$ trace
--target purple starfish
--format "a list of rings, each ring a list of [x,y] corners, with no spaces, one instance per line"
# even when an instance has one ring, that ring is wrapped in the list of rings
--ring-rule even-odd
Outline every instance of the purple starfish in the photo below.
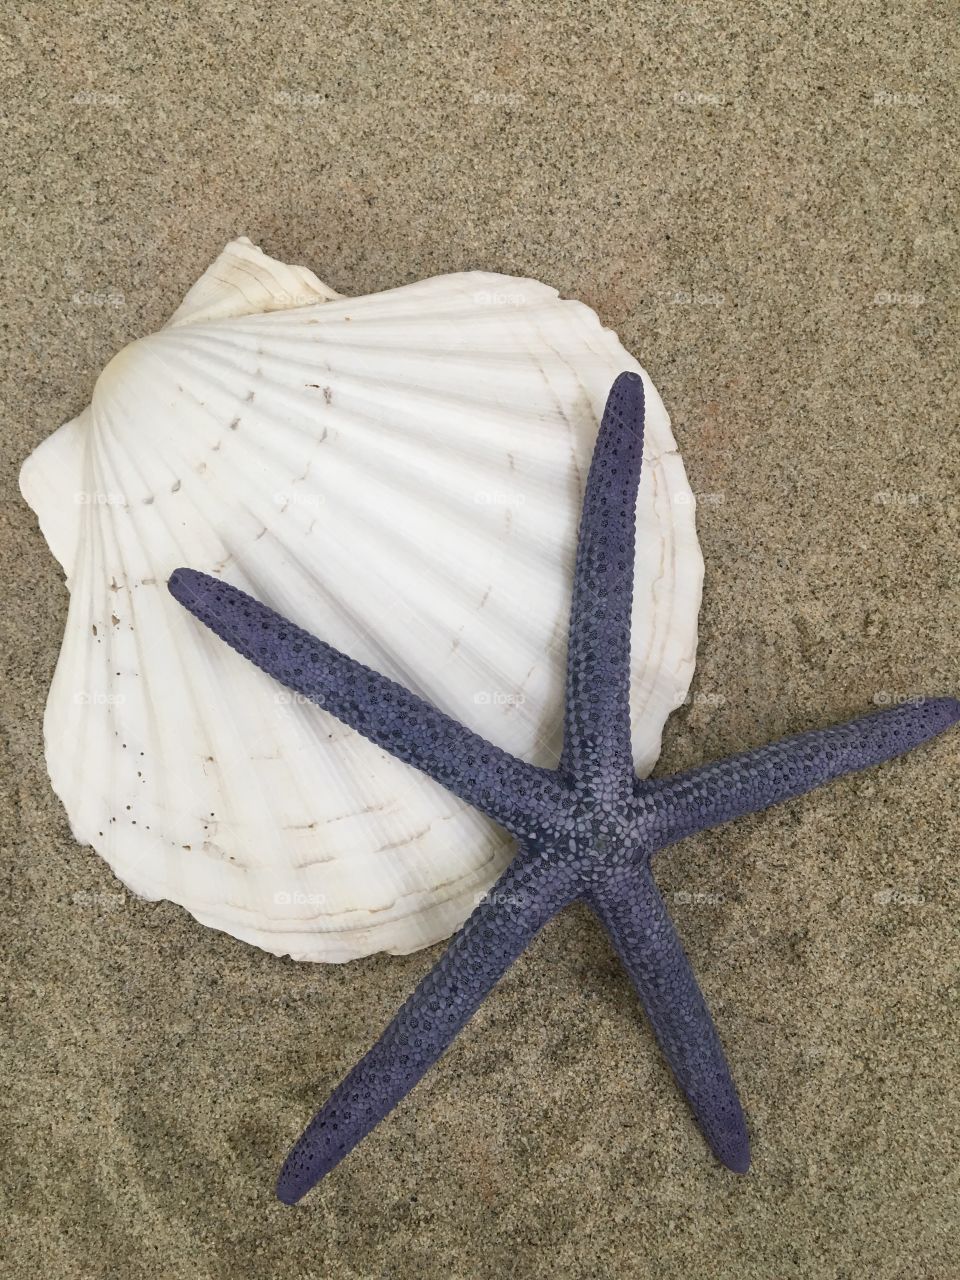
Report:
[[[180,602],[237,651],[386,750],[420,770],[505,827],[517,840],[517,855],[368,1053],[342,1081],[291,1150],[279,1177],[277,1195],[293,1204],[338,1163],[411,1090],[452,1041],[515,959],[553,916],[576,899],[588,902],[608,932],[641,1000],[668,1063],[716,1157],[741,1174],[749,1168],[750,1149],[742,1108],[713,1021],[651,873],[652,855],[687,836],[809,791],[831,779],[902,754],[960,720],[960,701],[942,697],[878,712],[845,725],[806,733],[689,772],[655,780],[638,780],[632,762],[629,707],[631,605],[635,539],[635,509],[642,459],[644,404],[642,377],[624,372],[611,390],[596,443],[582,511],[569,630],[564,746],[557,770],[532,767],[498,748],[395,683],[337,651],[230,585],[187,568],[174,571],[168,588]]]

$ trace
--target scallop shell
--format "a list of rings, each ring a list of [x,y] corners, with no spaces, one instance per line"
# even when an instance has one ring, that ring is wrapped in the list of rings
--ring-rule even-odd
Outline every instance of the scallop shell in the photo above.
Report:
[[[47,766],[78,841],[92,845],[135,894],[180,902],[199,920],[278,955],[337,962],[383,950],[404,954],[450,935],[508,862],[509,841],[499,828],[316,707],[299,701],[212,636],[168,595],[165,580],[179,563],[218,574],[360,660],[400,681],[502,747],[543,766],[555,763],[560,750],[566,626],[581,494],[605,397],[617,373],[642,372],[647,400],[645,463],[639,498],[631,705],[637,768],[646,774],[657,757],[664,718],[685,698],[694,665],[702,573],[692,497],[662,403],[646,374],[590,309],[535,281],[478,272],[451,274],[360,298],[341,298],[304,268],[281,265],[242,238],[227,246],[162,330],[121,350],[98,378],[90,406],[39,446],[22,468],[21,487],[66,575],[70,613],[44,720]]]

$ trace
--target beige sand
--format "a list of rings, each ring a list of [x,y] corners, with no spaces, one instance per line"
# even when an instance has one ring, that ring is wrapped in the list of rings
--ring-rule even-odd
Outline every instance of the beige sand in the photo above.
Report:
[[[780,5],[455,5],[55,4],[46,0],[7,17],[3,470],[5,931],[11,938],[16,1046],[5,1194],[15,1213],[7,1275],[211,1280],[520,1277],[955,1278],[957,1130],[948,1103],[955,1052],[959,733],[882,769],[670,852],[657,871],[725,1039],[751,1122],[756,1165],[742,1180],[716,1166],[686,1113],[604,938],[585,911],[570,911],[550,927],[415,1094],[296,1212],[272,1200],[276,1164],[316,1103],[368,1044],[434,956],[373,959],[344,968],[299,968],[207,931],[174,906],[132,901],[90,849],[77,848],[44,773],[40,722],[68,602],[61,577],[15,487],[19,462],[47,432],[86,404],[96,372],[122,344],[158,326],[229,237],[245,232],[278,257],[306,262],[338,290],[357,294],[464,267],[534,275],[592,303],[649,368],[669,407],[695,491],[707,574],[695,701],[670,721],[661,769],[680,767],[856,713],[878,699],[960,686],[956,547],[960,482],[956,384],[956,53],[949,5]]]

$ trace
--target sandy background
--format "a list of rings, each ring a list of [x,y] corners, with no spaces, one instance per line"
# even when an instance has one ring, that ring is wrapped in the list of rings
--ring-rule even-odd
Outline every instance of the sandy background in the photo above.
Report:
[[[15,486],[19,462],[48,432],[86,404],[97,371],[122,344],[157,327],[228,239],[244,232],[277,257],[306,263],[340,292],[362,293],[465,267],[533,275],[591,303],[646,365],[667,403],[695,492],[707,572],[695,702],[671,719],[660,769],[671,770],[856,713],[881,700],[958,690],[957,166],[956,14],[947,3],[787,5],[394,5],[361,0],[350,6],[23,4],[5,18],[3,556],[4,928],[12,961],[14,1051],[6,1123],[7,1275],[217,1280],[475,1277],[957,1277],[957,1137],[947,1095],[955,1079],[959,732],[877,771],[687,844],[663,857],[657,874],[722,1031],[751,1122],[755,1168],[741,1180],[714,1163],[681,1102],[604,937],[584,910],[553,922],[418,1091],[296,1212],[271,1197],[278,1161],[318,1101],[363,1051],[433,958],[428,954],[327,968],[296,967],[204,929],[177,907],[133,901],[90,850],[76,847],[44,773],[40,721],[68,603],[61,576]]]

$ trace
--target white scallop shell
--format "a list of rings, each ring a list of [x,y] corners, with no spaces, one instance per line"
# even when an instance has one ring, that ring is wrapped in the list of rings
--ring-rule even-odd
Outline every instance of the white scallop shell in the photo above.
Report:
[[[303,704],[209,633],[169,596],[165,580],[181,564],[221,575],[358,659],[402,682],[507,750],[542,765],[555,763],[560,747],[567,614],[581,495],[599,419],[611,382],[625,368],[643,373],[647,400],[645,463],[639,499],[631,706],[637,768],[646,774],[657,757],[664,718],[683,700],[693,671],[702,574],[692,498],[660,397],[641,368],[588,308],[535,281],[476,272],[447,275],[363,298],[342,299],[307,270],[273,261],[245,239],[230,243],[161,331],[122,350],[100,375],[90,407],[44,442],[24,464],[20,485],[64,571],[72,599],[44,725],[49,772],[79,841],[92,844],[134,893],[181,903],[199,920],[275,953],[337,962],[383,950],[404,954],[446,936],[462,921],[511,856],[509,841],[492,823],[310,704]]]

